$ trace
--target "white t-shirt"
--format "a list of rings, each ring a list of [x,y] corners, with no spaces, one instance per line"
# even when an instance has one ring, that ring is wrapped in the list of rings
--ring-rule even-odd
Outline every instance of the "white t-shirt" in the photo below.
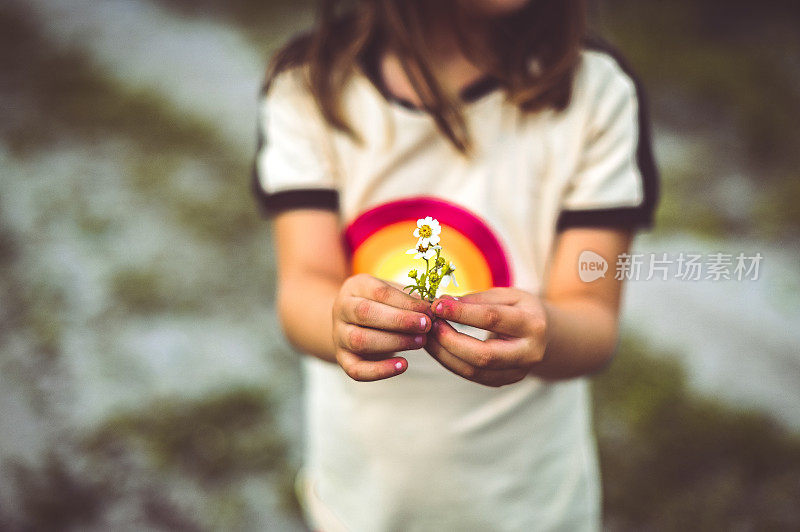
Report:
[[[508,285],[535,293],[544,285],[556,231],[575,225],[649,227],[657,194],[656,178],[638,86],[616,58],[603,51],[585,49],[575,76],[573,97],[566,110],[527,114],[507,101],[501,88],[476,88],[463,109],[475,149],[472,159],[462,156],[438,130],[430,116],[385,96],[363,69],[351,77],[343,96],[344,112],[365,143],[360,144],[326,125],[300,79],[300,67],[280,73],[260,100],[260,141],[253,188],[268,215],[286,208],[309,206],[337,209],[353,270],[403,282],[409,268],[418,266],[405,251],[417,242],[410,232],[417,218],[431,215],[442,223],[441,243],[445,255],[456,264],[459,287],[446,291],[453,295]],[[379,382],[356,382],[338,366],[310,356],[303,357],[307,437],[304,465],[297,482],[307,519],[313,527],[327,531],[462,530],[597,530],[600,525],[600,494],[598,464],[591,425],[589,388],[586,378],[551,383],[530,375],[517,383],[497,388],[479,385],[452,374],[421,349],[402,353],[409,360],[406,373]],[[457,325],[459,329],[484,339],[484,331]]]

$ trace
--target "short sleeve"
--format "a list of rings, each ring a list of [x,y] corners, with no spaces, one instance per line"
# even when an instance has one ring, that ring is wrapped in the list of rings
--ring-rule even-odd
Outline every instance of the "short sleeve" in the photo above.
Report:
[[[252,178],[252,189],[263,217],[270,217],[284,210],[295,208],[312,208],[338,210],[338,191],[324,122],[311,96],[295,71],[286,71],[276,76],[266,91],[260,93],[258,101],[258,140]]]
[[[557,223],[558,230],[574,227],[624,227],[636,230],[652,227],[658,192],[658,172],[652,152],[649,121],[644,94],[640,84],[620,58],[614,58],[610,55],[596,53],[595,58],[595,79],[583,145],[577,169],[565,193]]]

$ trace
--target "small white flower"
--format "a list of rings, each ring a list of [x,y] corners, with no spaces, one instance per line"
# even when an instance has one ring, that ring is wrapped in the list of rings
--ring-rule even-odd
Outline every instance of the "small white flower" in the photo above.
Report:
[[[444,288],[448,286],[452,279],[454,286],[459,287],[455,277],[455,266],[453,262],[449,262],[449,273],[444,275],[440,284],[440,288]]]
[[[429,246],[438,244],[440,240],[441,227],[438,221],[429,216],[425,218],[417,220],[417,227],[412,234],[419,239],[416,246],[425,248]]]
[[[436,250],[441,248],[441,246],[431,246],[426,249],[422,246],[418,246],[417,248],[413,248],[406,251],[406,254],[415,254],[414,259],[424,259],[429,260],[436,256]]]
[[[414,259],[419,259],[423,257],[423,252],[416,248],[413,248],[406,251],[406,254],[414,254]]]

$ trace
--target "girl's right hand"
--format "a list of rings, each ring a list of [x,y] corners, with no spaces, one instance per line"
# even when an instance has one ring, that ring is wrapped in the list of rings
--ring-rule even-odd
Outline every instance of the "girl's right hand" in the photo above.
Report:
[[[352,379],[359,381],[375,381],[398,375],[407,369],[407,360],[393,354],[398,351],[419,349],[425,345],[432,322],[432,315],[429,302],[405,293],[395,285],[367,274],[356,274],[345,280],[334,302],[332,311],[333,325],[333,336],[337,362]]]

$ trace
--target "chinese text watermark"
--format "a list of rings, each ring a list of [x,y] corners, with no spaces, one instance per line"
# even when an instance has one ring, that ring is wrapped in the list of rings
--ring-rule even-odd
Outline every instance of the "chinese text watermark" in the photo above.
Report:
[[[662,253],[622,253],[615,258],[614,280],[651,280],[712,281],[730,280],[735,281],[758,281],[762,257],[761,253],[747,254],[742,252],[735,254],[718,252],[705,254],[680,252],[676,254]],[[578,275],[583,282],[592,282],[600,278],[604,278],[609,269],[609,263],[605,258],[593,251],[585,250],[578,257]]]

